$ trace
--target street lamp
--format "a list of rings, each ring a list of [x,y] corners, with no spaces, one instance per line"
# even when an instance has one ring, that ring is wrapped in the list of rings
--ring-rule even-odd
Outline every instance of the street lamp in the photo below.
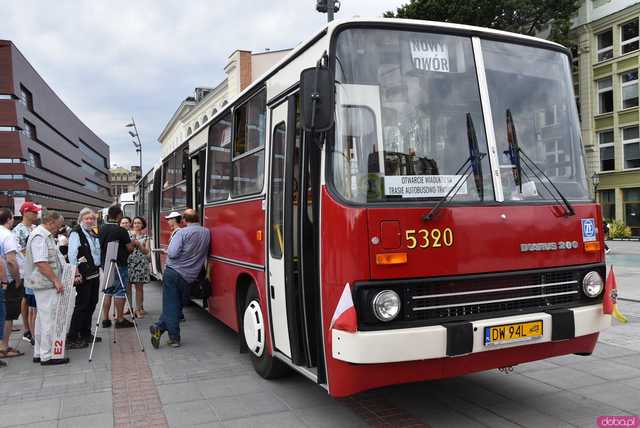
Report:
[[[135,138],[132,142],[139,156],[140,175],[142,178],[142,146],[138,131],[133,117],[132,118],[131,122],[124,126],[126,127],[133,128],[133,131],[129,130],[128,132],[131,137]]]
[[[591,178],[592,183],[594,187],[594,200],[597,201],[597,188],[599,184],[600,180],[599,174],[596,172],[594,172]]]
[[[334,14],[338,12],[340,8],[340,0],[317,0],[316,5],[316,11],[323,13],[327,13],[328,22],[331,22],[333,20]]]

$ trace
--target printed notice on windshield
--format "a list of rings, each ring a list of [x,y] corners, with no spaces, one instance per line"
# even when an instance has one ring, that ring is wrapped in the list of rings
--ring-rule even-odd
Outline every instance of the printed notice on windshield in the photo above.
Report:
[[[404,198],[417,198],[442,197],[446,195],[458,181],[463,176],[459,175],[419,175],[415,176],[384,176],[385,196],[400,196]],[[458,194],[467,195],[467,185],[465,180],[459,186]]]
[[[420,38],[415,38],[410,40],[412,60],[416,69],[421,71],[448,72],[450,71],[450,66],[448,49],[447,45],[439,41]]]

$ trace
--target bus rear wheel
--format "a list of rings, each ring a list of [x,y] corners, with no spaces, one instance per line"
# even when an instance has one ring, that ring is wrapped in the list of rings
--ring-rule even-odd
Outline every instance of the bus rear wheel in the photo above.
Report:
[[[256,287],[252,284],[249,289],[246,296],[242,318],[242,332],[243,338],[251,357],[254,368],[259,375],[266,379],[273,379],[281,377],[289,373],[290,371],[289,367],[281,361],[273,357],[266,342],[266,325],[262,314],[259,297]]]

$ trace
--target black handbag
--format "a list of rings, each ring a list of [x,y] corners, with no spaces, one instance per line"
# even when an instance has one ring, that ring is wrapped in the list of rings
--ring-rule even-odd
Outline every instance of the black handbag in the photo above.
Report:
[[[193,299],[202,299],[206,302],[211,295],[211,288],[207,273],[207,268],[203,267],[200,272],[197,278],[194,282],[190,284],[189,296]]]

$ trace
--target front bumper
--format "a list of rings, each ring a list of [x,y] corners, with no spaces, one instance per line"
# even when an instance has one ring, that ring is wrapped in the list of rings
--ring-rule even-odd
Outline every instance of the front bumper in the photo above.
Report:
[[[354,333],[332,329],[332,354],[334,359],[357,364],[374,364],[421,360],[456,356],[528,345],[569,339],[603,331],[611,325],[611,316],[602,313],[602,305],[598,304],[557,311],[539,312],[521,315],[487,319],[445,325],[378,331],[359,331]],[[543,334],[540,338],[526,342],[520,342],[488,346],[484,346],[484,327],[523,322],[535,320],[543,320]]]

